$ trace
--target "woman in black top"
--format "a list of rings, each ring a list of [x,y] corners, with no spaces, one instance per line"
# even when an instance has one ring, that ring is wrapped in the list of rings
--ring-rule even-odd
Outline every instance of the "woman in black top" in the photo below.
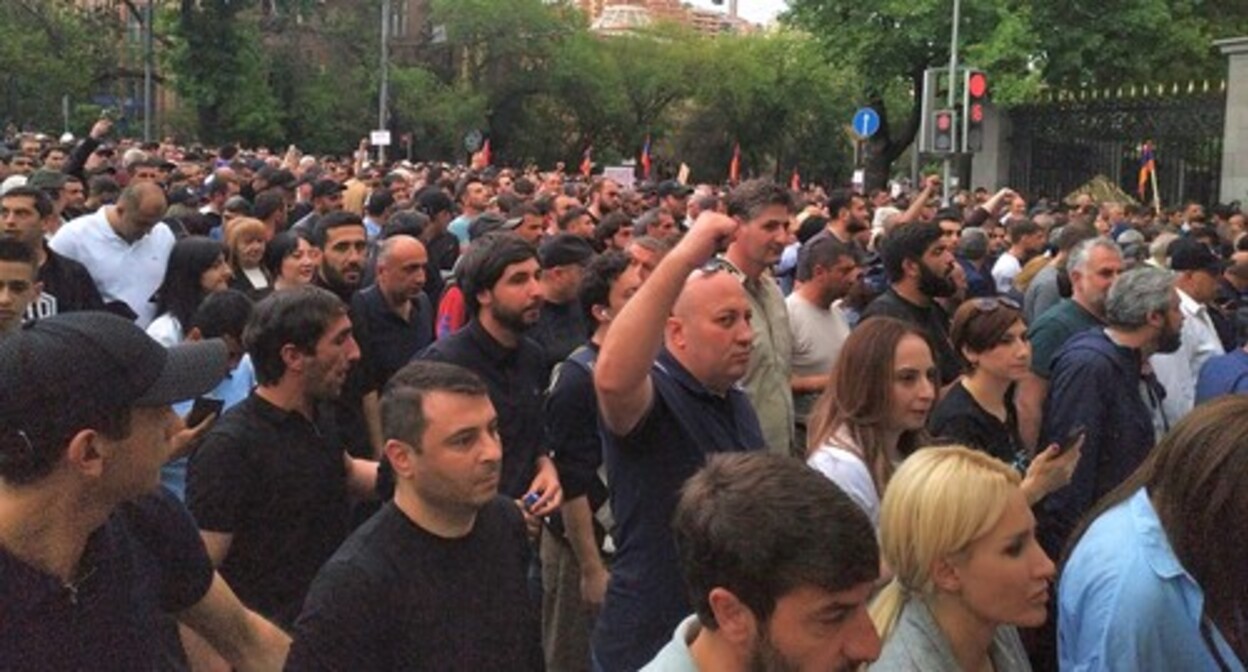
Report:
[[[1025,476],[1021,486],[1029,502],[1034,504],[1046,495],[1068,483],[1079,458],[1080,445],[1062,453],[1055,443],[1032,458],[1020,439],[1014,395],[1016,383],[1030,373],[1031,350],[1020,308],[1013,300],[1002,297],[971,299],[956,311],[950,335],[953,345],[970,363],[969,372],[953,384],[936,406],[929,422],[932,434],[987,453],[1015,467]]]

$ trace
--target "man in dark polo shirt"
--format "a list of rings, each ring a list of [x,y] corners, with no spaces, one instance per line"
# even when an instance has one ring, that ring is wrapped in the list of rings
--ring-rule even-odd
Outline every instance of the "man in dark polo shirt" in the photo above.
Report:
[[[47,246],[44,238],[45,228],[57,218],[49,196],[39,189],[30,187],[16,187],[0,198],[0,238],[17,240],[31,248],[36,255],[38,266],[38,281],[41,285],[41,294],[27,309],[25,318],[27,322],[63,313],[86,310],[103,310],[103,302],[95,284],[84,265],[55,253]]]
[[[476,672],[491,670],[542,671],[538,616],[527,589],[528,558],[525,525],[515,504],[497,493],[503,454],[497,435],[497,419],[483,380],[460,366],[420,360],[399,370],[386,389],[382,407],[387,459],[394,467],[397,484],[394,498],[349,538],[319,573],[295,629],[295,641],[287,669],[296,672],[311,670]]]
[[[589,243],[579,236],[564,232],[544,241],[538,250],[542,271],[541,279],[543,302],[538,322],[529,334],[544,350],[546,371],[550,371],[585,341],[587,334],[586,325],[577,294],[585,266],[595,253]]]
[[[460,262],[460,286],[471,320],[465,328],[435,342],[418,357],[457,364],[474,372],[488,384],[491,400],[499,416],[499,431],[503,449],[502,480],[498,491],[519,502],[533,492],[539,497],[526,513],[539,518],[555,511],[563,499],[555,466],[542,444],[542,402],[548,381],[541,347],[524,334],[537,322],[542,303],[539,265],[535,249],[513,233],[495,232],[474,241]]]
[[[549,670],[583,669],[589,659],[589,640],[593,625],[593,613],[601,608],[609,576],[605,557],[614,552],[614,543],[609,537],[608,489],[602,475],[602,444],[599,432],[596,396],[593,385],[593,368],[597,354],[615,318],[641,285],[640,270],[625,253],[613,250],[598,256],[586,266],[577,299],[586,320],[596,325],[592,337],[555,368],[545,406],[545,434],[563,486],[565,501],[558,513],[548,519],[550,524],[541,539],[543,582],[543,646]]]
[[[914,325],[924,332],[933,348],[941,376],[941,385],[952,383],[963,371],[965,363],[953,347],[948,334],[949,317],[934,299],[952,296],[957,289],[952,277],[956,261],[938,224],[933,223],[917,223],[898,226],[882,240],[880,253],[890,285],[885,292],[869,304],[863,314],[863,320],[876,316],[894,317]]]
[[[680,575],[670,524],[680,487],[712,453],[766,448],[755,410],[738,383],[749,367],[752,338],[749,301],[739,280],[720,262],[706,262],[738,233],[739,222],[719,213],[705,212],[618,315],[602,346],[594,376],[601,417],[617,549],[603,608],[591,643],[596,668],[609,672],[637,670],[655,655],[691,608]]]
[[[396,235],[383,240],[378,249],[376,282],[352,298],[352,316],[358,321],[367,325],[362,334],[368,341],[361,343],[361,350],[369,353],[373,372],[379,388],[397,371],[433,341],[433,310],[423,290],[428,272],[428,257],[424,246],[418,239],[405,235]]]
[[[201,395],[216,384],[226,371],[226,346],[217,339],[164,349],[131,322],[103,312],[81,312],[46,318],[0,341],[0,667],[9,670],[95,670],[104,672],[160,669],[164,654],[159,633],[164,614],[172,615],[212,643],[236,669],[280,669],[290,638],[244,606],[212,567],[190,518],[172,495],[157,485],[161,465],[194,435],[180,430],[170,403]]]
[[[258,385],[249,398],[228,411],[213,426],[189,461],[186,504],[195,518],[212,560],[246,603],[286,627],[293,623],[316,572],[348,534],[349,498],[372,498],[378,464],[349,457],[341,445],[333,443],[332,419],[321,402],[339,395],[350,368],[359,356],[345,305],[326,290],[308,286],[276,293],[258,304],[244,333],[244,345],[252,360]]]

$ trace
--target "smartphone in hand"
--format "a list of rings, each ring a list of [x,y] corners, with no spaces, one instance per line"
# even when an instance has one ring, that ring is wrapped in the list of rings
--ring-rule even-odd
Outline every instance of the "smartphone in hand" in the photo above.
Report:
[[[185,419],[186,426],[191,428],[196,427],[210,416],[216,414],[218,418],[224,407],[224,401],[222,400],[200,397],[196,399],[190,412]]]

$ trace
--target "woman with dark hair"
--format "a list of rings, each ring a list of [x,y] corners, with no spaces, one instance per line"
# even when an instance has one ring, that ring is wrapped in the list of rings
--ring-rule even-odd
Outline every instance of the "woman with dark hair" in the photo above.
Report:
[[[969,363],[968,373],[952,384],[933,411],[929,424],[932,435],[977,449],[1013,466],[1025,477],[1020,487],[1032,504],[1068,483],[1079,458],[1079,445],[1063,452],[1057,444],[1050,445],[1031,460],[1019,432],[1017,407],[1014,400],[1017,383],[1030,374],[1031,351],[1021,310],[1016,302],[1003,296],[973,299],[961,306],[955,314],[950,336],[954,346]]]
[[[205,297],[209,294],[226,290],[233,276],[225,257],[225,249],[220,242],[201,236],[191,236],[177,241],[171,251],[163,280],[151,300],[156,303],[157,317],[147,328],[147,334],[168,348],[184,340],[183,326],[187,324]]]
[[[827,387],[816,404],[811,418],[807,462],[839,486],[863,509],[878,529],[880,500],[897,464],[926,441],[925,424],[936,395],[939,377],[931,349],[922,332],[907,323],[891,318],[872,318],[851,332],[843,346]]]
[[[1161,441],[1137,471],[1099,503],[1075,534],[1058,583],[1058,632],[1061,669],[1185,670],[1244,670],[1248,655],[1248,539],[1242,532],[1248,513],[1248,397],[1233,395],[1196,407]]]
[[[273,291],[280,291],[309,284],[319,263],[319,250],[312,244],[308,235],[300,231],[290,230],[277,235],[266,245],[262,264],[273,280]]]

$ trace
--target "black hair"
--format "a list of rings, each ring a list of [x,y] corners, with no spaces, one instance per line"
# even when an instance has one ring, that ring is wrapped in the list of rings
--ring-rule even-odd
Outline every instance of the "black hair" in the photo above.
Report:
[[[594,236],[594,243],[597,250],[601,252],[610,246],[609,241],[618,233],[620,229],[632,227],[633,223],[626,213],[617,210],[606,215],[595,225]]]
[[[270,189],[262,192],[256,196],[254,204],[252,208],[252,216],[258,219],[265,220],[275,213],[285,209],[286,205],[284,195],[277,189]]]
[[[314,238],[314,246],[323,249],[328,240],[328,234],[330,230],[349,226],[364,227],[363,218],[351,212],[343,210],[339,210],[327,214],[319,219],[316,224]]]
[[[619,250],[610,250],[593,258],[585,268],[578,292],[578,297],[588,330],[592,334],[598,323],[593,314],[594,306],[608,306],[611,289],[622,273],[628,269],[632,259],[624,252]]]
[[[383,227],[380,236],[382,240],[398,235],[407,235],[419,239],[431,220],[428,216],[415,210],[403,210],[395,213]]]
[[[301,230],[296,229],[283,232],[278,234],[266,244],[262,265],[274,279],[280,275],[282,262],[296,251],[300,239],[308,242],[311,246],[315,247],[310,235]]]
[[[477,297],[478,292],[492,289],[500,280],[509,266],[529,260],[538,258],[536,249],[529,243],[510,232],[491,232],[473,242],[463,256],[458,274],[468,315],[475,318],[480,306]]]
[[[442,392],[474,397],[488,397],[488,387],[473,371],[453,364],[429,360],[415,360],[397,371],[388,381],[381,396],[380,410],[383,437],[387,440],[396,440],[405,442],[418,452],[422,450],[421,441],[427,422],[423,407],[424,395],[433,392]]]
[[[253,303],[245,294],[237,290],[230,289],[207,296],[198,307],[187,324],[186,331],[198,329],[203,338],[216,338],[229,335],[241,341],[244,330],[253,310]]]
[[[206,294],[202,287],[201,278],[203,273],[213,267],[226,253],[225,247],[219,242],[202,236],[190,236],[177,241],[171,250],[163,280],[153,297],[158,315],[170,313],[177,319],[180,325],[187,325]]]
[[[826,206],[830,217],[833,219],[838,219],[840,210],[851,210],[853,198],[858,197],[857,194],[845,189],[838,189],[833,191],[829,194]]]
[[[829,269],[842,257],[848,256],[857,261],[857,257],[851,247],[832,236],[828,235],[803,245],[799,251],[796,272],[796,280],[803,282],[813,279],[815,267],[819,266]]]
[[[54,213],[54,203],[48,193],[41,189],[34,187],[24,185],[12,188],[3,194],[0,199],[15,197],[25,197],[33,199],[35,208],[41,219],[47,218]]]
[[[243,345],[251,357],[257,381],[260,385],[272,385],[278,383],[287,371],[281,350],[287,345],[292,345],[302,353],[314,354],[318,343],[333,319],[346,314],[348,308],[333,292],[311,285],[299,287],[273,293],[257,304],[243,333]]]
[[[904,261],[914,261],[920,264],[930,246],[939,241],[943,234],[937,223],[923,222],[896,227],[881,240],[880,255],[883,262],[885,271],[890,282],[898,282],[904,278]]]
[[[0,239],[0,262],[24,263],[30,265],[33,272],[37,272],[37,259],[34,251],[31,247],[20,241],[8,239]]]

